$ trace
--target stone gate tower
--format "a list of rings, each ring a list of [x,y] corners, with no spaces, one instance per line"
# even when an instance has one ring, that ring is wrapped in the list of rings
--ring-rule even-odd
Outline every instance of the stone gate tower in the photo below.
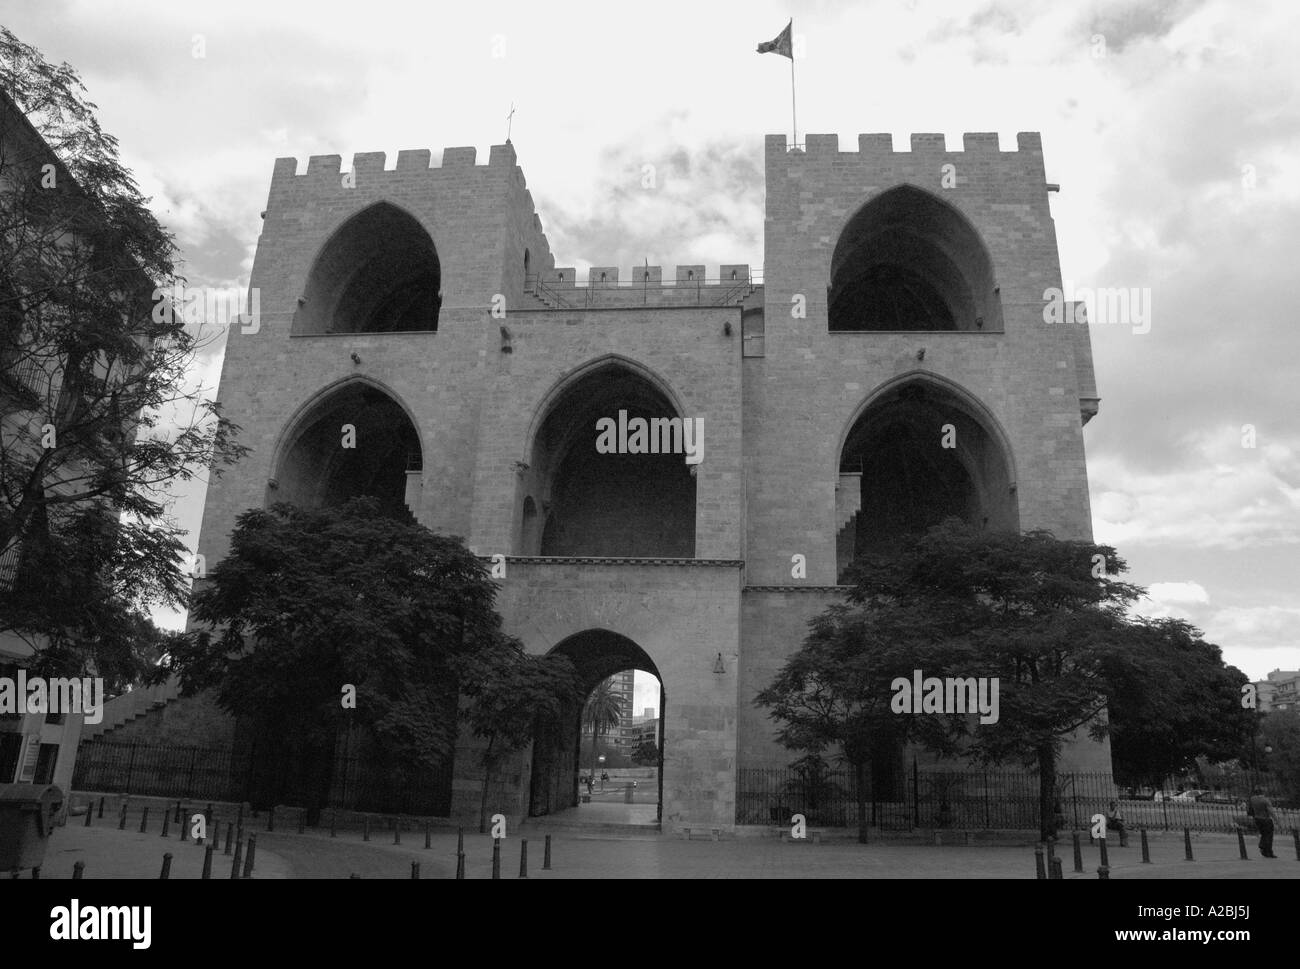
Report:
[[[1060,537],[1091,538],[1082,426],[1097,409],[1087,328],[1045,325],[1042,293],[1062,283],[1039,136],[1021,133],[1016,151],[1000,152],[996,135],[971,134],[951,152],[940,135],[913,135],[910,151],[894,151],[888,135],[862,135],[856,151],[841,151],[835,137],[811,135],[801,150],[767,137],[765,265],[633,267],[594,266],[584,275],[555,263],[511,144],[493,146],[485,166],[472,148],[448,148],[433,168],[429,151],[401,151],[390,169],[382,153],[358,154],[345,174],[338,155],[276,162],[251,280],[261,296],[258,326],[231,329],[219,396],[253,453],[209,490],[199,550],[211,568],[225,554],[236,514],[278,500],[321,505],[369,493],[487,555],[507,556],[498,602],[507,629],[536,653],[559,650],[573,659],[589,687],[622,668],[646,668],[663,682],[663,828],[732,826],[743,817],[746,771],[788,763],[754,697],[802,640],[808,619],[841,595],[836,580],[858,549],[954,514],[993,529],[1051,528]],[[575,803],[577,712],[541,732],[495,799],[507,815],[544,814]],[[611,455],[595,447],[598,420],[661,419],[664,447]],[[468,745],[457,752],[453,812],[476,810],[476,766]],[[672,419],[697,422],[698,464],[669,446]],[[1076,744],[1074,764],[1110,770],[1105,746]],[[357,449],[340,451],[340,424],[356,426]],[[938,447],[941,425],[955,427],[957,447]]]

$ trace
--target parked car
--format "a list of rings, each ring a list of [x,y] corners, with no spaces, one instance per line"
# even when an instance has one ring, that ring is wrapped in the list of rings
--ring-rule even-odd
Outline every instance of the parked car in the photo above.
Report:
[[[1197,798],[1197,802],[1221,804],[1228,804],[1239,805],[1244,803],[1244,799],[1229,792],[1217,791],[1207,791],[1201,793]]]

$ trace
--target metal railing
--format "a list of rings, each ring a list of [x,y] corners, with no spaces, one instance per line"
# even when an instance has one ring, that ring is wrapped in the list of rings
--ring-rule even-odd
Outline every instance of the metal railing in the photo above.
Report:
[[[762,284],[762,270],[750,272],[742,278],[712,278],[698,277],[686,280],[654,281],[644,277],[640,280],[590,280],[584,285],[569,285],[559,286],[547,281],[539,274],[528,274],[525,283],[526,290],[551,307],[558,309],[590,309],[636,306],[696,307],[733,305],[740,302]]]
[[[1038,830],[1040,809],[1037,773],[1013,770],[936,771],[911,769],[890,775],[869,777],[863,799],[870,826],[883,830],[908,831],[920,828],[950,828],[962,830]],[[1210,796],[1221,800],[1163,799],[1159,801],[1124,796],[1107,773],[1069,772],[1057,774],[1057,828],[1087,830],[1094,815],[1107,813],[1110,801],[1115,799],[1129,829],[1214,831],[1231,832],[1246,822],[1245,801],[1254,780],[1244,775]],[[855,827],[859,802],[856,779],[852,771],[828,770],[815,774],[788,769],[740,769],[737,777],[737,824],[789,824],[792,814],[803,814],[809,826]],[[1276,826],[1280,831],[1300,826],[1300,809],[1278,785],[1260,781],[1273,802]]]

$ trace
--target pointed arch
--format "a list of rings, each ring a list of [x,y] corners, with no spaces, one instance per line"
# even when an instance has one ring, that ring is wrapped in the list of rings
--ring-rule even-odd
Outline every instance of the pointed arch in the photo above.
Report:
[[[829,330],[1001,330],[1001,310],[991,255],[980,234],[965,213],[938,195],[910,184],[900,184],[874,196],[855,211],[842,226],[831,258],[828,297]]]
[[[291,332],[295,335],[356,332],[436,331],[441,303],[442,271],[437,249],[428,230],[408,210],[383,199],[351,215],[334,230],[315,255],[307,275],[299,307],[295,312]]]

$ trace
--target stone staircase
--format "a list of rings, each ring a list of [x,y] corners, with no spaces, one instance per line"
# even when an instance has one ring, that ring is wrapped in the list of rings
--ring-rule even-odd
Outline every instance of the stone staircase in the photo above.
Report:
[[[97,724],[84,724],[81,733],[82,741],[97,739],[134,720],[165,705],[180,696],[179,681],[174,675],[158,686],[140,687],[107,701],[104,705],[102,720]]]
[[[853,560],[856,547],[856,537],[858,517],[861,507],[861,472],[841,472],[836,489],[836,536],[837,578],[842,575],[845,569]]]

